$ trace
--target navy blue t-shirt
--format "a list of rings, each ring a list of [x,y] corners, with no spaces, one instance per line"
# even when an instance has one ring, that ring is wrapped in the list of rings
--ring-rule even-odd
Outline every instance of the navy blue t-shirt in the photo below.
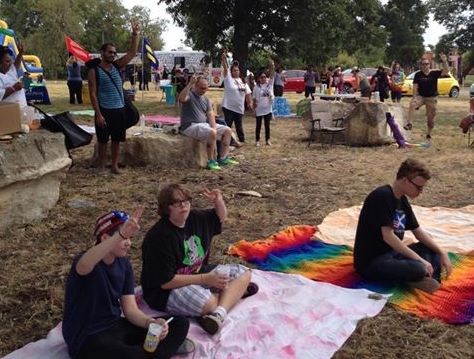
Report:
[[[214,209],[206,210],[191,210],[183,228],[175,226],[166,216],[161,218],[146,234],[142,247],[142,265],[141,283],[145,300],[152,307],[159,310],[165,310],[170,291],[160,286],[171,281],[176,274],[192,274],[204,272],[208,264],[209,251],[213,236],[221,233],[221,222]]]
[[[134,282],[133,271],[128,258],[116,258],[112,264],[108,265],[101,261],[96,265],[92,272],[84,276],[79,275],[76,271],[76,265],[83,253],[74,258],[66,284],[64,312],[62,330],[64,338],[68,346],[69,354],[73,358],[77,355],[87,336],[97,333],[109,328],[117,322],[121,315],[121,308],[119,300],[122,295],[134,294]]]
[[[406,230],[418,229],[419,225],[406,196],[403,196],[399,199],[396,198],[390,185],[386,185],[378,188],[369,194],[364,203],[359,218],[356,235],[354,249],[354,263],[355,269],[359,272],[364,271],[375,258],[392,250],[392,248],[384,241],[381,228],[384,227],[392,227],[396,236],[402,240]]]

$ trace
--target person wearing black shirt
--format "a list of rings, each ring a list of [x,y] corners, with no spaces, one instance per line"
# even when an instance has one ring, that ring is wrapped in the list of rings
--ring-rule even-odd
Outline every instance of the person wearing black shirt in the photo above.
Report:
[[[146,234],[142,247],[142,269],[141,282],[145,300],[149,306],[161,311],[165,311],[170,314],[196,317],[203,329],[212,335],[219,331],[228,312],[243,296],[256,293],[248,293],[253,286],[249,285],[251,274],[249,269],[239,264],[217,265],[210,265],[208,261],[213,236],[221,233],[222,223],[226,219],[227,211],[221,192],[216,189],[212,191],[205,189],[203,195],[214,204],[214,208],[201,210],[191,209],[192,192],[180,184],[170,184],[161,190],[159,196],[159,213],[161,218]]]
[[[387,282],[394,284],[405,284],[431,293],[438,289],[441,275],[441,269],[445,268],[448,276],[451,272],[452,267],[446,252],[442,250],[434,241],[431,236],[420,227],[409,203],[407,197],[414,198],[420,195],[431,176],[429,170],[420,162],[414,159],[408,159],[401,164],[394,183],[377,188],[365,199],[359,218],[354,247],[354,266],[357,272],[366,279]],[[402,241],[406,230],[411,230],[418,242],[413,244],[407,245]]]
[[[448,75],[449,71],[446,54],[441,53],[440,55],[443,65],[442,70],[430,70],[430,61],[426,58],[421,58],[421,70],[416,73],[413,80],[413,96],[409,106],[408,117],[406,125],[404,126],[405,130],[411,130],[415,115],[415,110],[424,105],[426,106],[427,132],[426,137],[427,141],[431,140],[431,134],[434,127],[434,121],[436,113],[438,91],[437,90],[438,79],[442,76]]]

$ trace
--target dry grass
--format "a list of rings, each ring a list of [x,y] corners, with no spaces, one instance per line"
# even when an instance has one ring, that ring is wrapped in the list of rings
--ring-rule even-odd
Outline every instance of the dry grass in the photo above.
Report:
[[[272,123],[272,146],[256,148],[252,145],[254,134],[254,119],[247,117],[244,122],[249,144],[234,154],[242,164],[215,174],[203,169],[160,168],[126,168],[121,176],[91,174],[87,167],[92,145],[73,152],[74,163],[61,187],[60,200],[44,220],[22,227],[11,229],[1,235],[0,248],[1,307],[0,328],[0,356],[28,343],[41,338],[61,320],[65,279],[73,256],[91,245],[91,232],[95,219],[100,213],[113,208],[133,209],[133,203],[143,203],[146,207],[142,225],[143,229],[135,242],[131,253],[136,277],[140,274],[140,243],[146,230],[157,220],[156,192],[161,184],[171,181],[184,183],[197,193],[204,186],[221,188],[229,208],[229,216],[222,235],[215,240],[213,260],[234,261],[238,259],[225,256],[227,246],[240,239],[257,239],[292,224],[318,224],[331,211],[361,203],[367,194],[377,186],[391,181],[400,162],[409,156],[423,159],[436,174],[422,196],[414,201],[417,205],[459,207],[471,204],[474,197],[474,161],[473,150],[466,147],[466,140],[456,126],[468,108],[466,96],[460,99],[442,98],[432,147],[428,149],[399,150],[394,146],[361,148],[338,146],[323,148],[316,144],[307,149],[305,140],[306,134],[298,120],[278,119]],[[335,357],[340,358],[471,358],[474,330],[472,326],[452,326],[434,321],[422,320],[387,306],[378,317],[362,321],[355,332]],[[138,106],[146,113],[174,113],[174,109],[156,102],[157,92],[149,92]],[[64,84],[50,84],[50,91],[55,104],[47,110],[55,112],[68,108]],[[97,208],[85,209],[71,209],[67,202],[78,198],[91,200]],[[259,191],[264,198],[240,197],[234,194],[242,189]],[[424,122],[420,121],[415,124],[414,138],[421,141]],[[196,196],[195,206],[207,206],[203,196]],[[213,90],[210,95],[217,101],[222,95],[221,91]],[[293,105],[302,95],[289,95],[290,100]],[[80,120],[90,122],[86,117]]]

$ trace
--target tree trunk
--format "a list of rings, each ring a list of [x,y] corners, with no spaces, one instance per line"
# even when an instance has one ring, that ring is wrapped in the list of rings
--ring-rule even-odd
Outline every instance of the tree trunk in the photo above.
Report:
[[[232,41],[233,45],[232,51],[234,60],[238,60],[240,65],[241,77],[245,78],[247,72],[249,51],[249,44],[251,37],[251,22],[252,20],[250,16],[253,4],[253,0],[236,0],[235,3],[233,13],[235,27]]]

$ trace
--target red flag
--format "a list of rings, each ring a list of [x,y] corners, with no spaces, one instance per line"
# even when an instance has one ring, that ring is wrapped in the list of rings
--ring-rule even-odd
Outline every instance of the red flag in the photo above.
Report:
[[[89,53],[85,50],[77,43],[70,38],[69,36],[65,35],[66,46],[69,53],[70,53],[80,60],[84,62],[88,62],[91,58]]]

